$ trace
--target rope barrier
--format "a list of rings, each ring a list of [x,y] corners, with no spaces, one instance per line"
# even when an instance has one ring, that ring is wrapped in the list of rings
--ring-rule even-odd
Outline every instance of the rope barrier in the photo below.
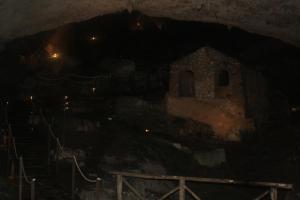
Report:
[[[105,77],[103,76],[107,77],[108,75],[106,74],[94,76],[83,75],[75,74],[68,74],[62,77],[56,78],[52,78],[44,77],[40,75],[37,76],[37,78],[43,81],[62,81],[73,77],[74,78],[91,79],[99,79]],[[109,76],[111,76],[110,74]]]
[[[23,161],[23,157],[19,156],[16,145],[15,139],[12,132],[11,126],[12,125],[8,124],[9,132],[10,137],[12,138],[13,152],[16,158],[19,162],[20,163],[19,168],[19,199],[22,199],[22,178],[24,177],[25,182],[31,185],[31,198],[34,199],[35,193],[35,185],[36,179],[34,178],[33,177],[30,181],[28,176],[27,175]],[[47,127],[48,125],[48,130],[52,139],[56,141],[55,142],[57,146],[58,152],[63,158],[67,158],[66,153],[64,150],[63,146],[62,146],[58,137],[56,137],[53,131],[51,126],[48,123],[46,118],[43,113],[41,109],[39,109],[42,120]],[[90,183],[96,183],[96,191],[97,195],[99,191],[99,184],[101,180],[102,179],[98,177],[94,180],[91,179],[86,176],[82,171],[82,170],[78,164],[77,158],[74,154],[72,158],[74,165],[81,176],[84,180]],[[34,107],[37,108],[33,102],[32,102]],[[73,172],[75,176],[75,171]],[[72,191],[72,197],[73,195],[73,191]],[[72,180],[73,181],[76,179]]]
[[[60,151],[60,155],[64,158],[67,158],[66,153],[64,150],[63,146],[62,146],[58,137],[56,137],[52,129],[51,125],[49,125],[46,118],[43,113],[41,109],[40,108],[40,112],[43,122],[44,120],[45,125],[49,126],[48,127],[48,129],[53,140],[55,140],[56,143],[59,151]],[[82,171],[79,165],[78,164],[77,159],[75,155],[72,156],[74,157],[72,157],[75,164],[77,170],[83,179],[90,183],[96,183],[100,181],[102,179],[98,177],[94,180],[87,178],[87,177]]]
[[[76,158],[74,154],[73,156],[73,159],[76,167],[78,171],[82,177],[84,179],[88,182],[93,183],[98,183],[96,182],[100,179],[98,177],[96,180],[92,180],[86,177],[83,173],[80,167],[79,166]]]
[[[25,180],[28,184],[33,184],[31,183],[35,182],[36,179],[34,178],[33,177],[32,181],[30,181],[26,173],[24,166],[23,160],[21,158],[21,162],[20,160],[23,174],[23,176]]]
[[[14,153],[17,160],[19,159],[19,155],[18,155],[16,147],[15,138],[12,138],[13,144]]]
[[[26,173],[22,157],[21,155],[20,157],[17,151],[15,139],[13,136],[11,128],[8,129],[10,129],[10,134],[12,137],[13,148],[14,152],[13,150],[15,156],[17,160],[19,160],[20,163],[21,161],[21,166],[20,164],[24,177],[25,181],[29,184],[32,184],[33,182],[34,181],[30,181]],[[32,180],[36,180],[34,177]],[[10,127],[10,125],[8,126]]]

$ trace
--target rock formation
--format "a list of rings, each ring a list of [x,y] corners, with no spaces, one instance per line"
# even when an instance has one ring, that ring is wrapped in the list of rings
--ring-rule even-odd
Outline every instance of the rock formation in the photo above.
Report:
[[[234,26],[247,31],[280,39],[298,46],[300,45],[300,1],[296,0],[267,0],[263,1],[257,0],[216,0],[212,1],[206,0],[90,0],[80,1],[66,0],[62,1],[58,0],[33,0],[29,1],[9,0],[0,0],[0,40],[7,41],[16,38],[55,28],[73,22],[83,21],[97,16],[127,10],[137,10],[147,15],[154,17],[165,17],[180,20],[196,21],[218,23],[226,25],[229,27]]]

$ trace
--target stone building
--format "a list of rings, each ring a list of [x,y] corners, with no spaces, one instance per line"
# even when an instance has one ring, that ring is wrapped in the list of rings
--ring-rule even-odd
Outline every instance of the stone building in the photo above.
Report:
[[[251,118],[247,116],[246,109],[248,101],[247,102],[243,80],[243,67],[238,61],[223,54],[209,47],[204,47],[182,59],[177,61],[171,65],[170,86],[167,96],[167,112],[172,115],[189,119],[210,125],[217,136],[229,140],[238,140],[240,131],[245,130],[253,129],[254,126]]]

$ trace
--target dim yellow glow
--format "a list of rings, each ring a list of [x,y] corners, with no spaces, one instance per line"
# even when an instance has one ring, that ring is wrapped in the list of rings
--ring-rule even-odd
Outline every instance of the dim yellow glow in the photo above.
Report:
[[[52,55],[51,53],[51,58],[53,59],[57,59],[61,56],[57,53],[53,53]]]

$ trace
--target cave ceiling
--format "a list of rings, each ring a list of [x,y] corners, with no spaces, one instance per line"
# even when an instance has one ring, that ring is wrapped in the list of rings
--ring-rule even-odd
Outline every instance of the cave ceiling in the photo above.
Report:
[[[69,23],[83,21],[101,15],[114,13],[126,10],[130,11],[135,10],[152,17],[164,17],[179,20],[207,22],[223,24],[229,27],[237,27],[246,31],[276,38],[296,46],[300,46],[300,0],[263,0],[199,0],[86,0],[82,1],[70,0],[32,0],[28,1],[22,0],[0,0],[0,42],[6,42],[13,39],[30,35],[43,31],[50,30]]]

